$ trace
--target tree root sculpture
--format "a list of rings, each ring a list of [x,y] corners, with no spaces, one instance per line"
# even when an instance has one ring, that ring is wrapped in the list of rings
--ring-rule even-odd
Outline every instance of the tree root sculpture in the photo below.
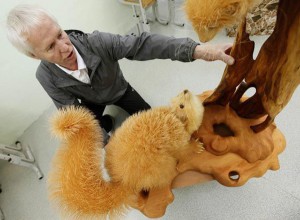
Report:
[[[214,91],[208,91],[198,96],[204,101],[205,107],[203,122],[199,129],[193,134],[193,138],[202,142],[206,150],[201,154],[191,153],[177,164],[178,174],[174,179],[170,187],[141,194],[132,206],[138,209],[148,217],[158,217],[164,215],[166,208],[173,200],[172,188],[182,187],[215,179],[223,185],[232,187],[241,186],[253,177],[261,177],[268,170],[279,170],[278,156],[285,148],[286,144],[284,136],[273,122],[276,116],[287,104],[300,81],[300,2],[292,0],[280,0],[278,8],[276,25],[273,33],[263,45],[256,59],[253,60],[254,42],[249,39],[249,35],[245,31],[245,23],[241,23],[231,54],[236,60],[234,65],[226,67],[220,83]],[[248,98],[242,97],[250,87],[256,88],[256,93]]]

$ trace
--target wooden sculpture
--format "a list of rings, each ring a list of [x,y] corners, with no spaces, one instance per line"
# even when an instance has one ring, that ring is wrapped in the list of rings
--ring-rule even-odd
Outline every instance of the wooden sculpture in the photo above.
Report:
[[[254,42],[249,40],[249,36],[245,31],[245,23],[241,23],[231,54],[236,60],[235,65],[226,67],[221,82],[215,90],[205,92],[198,97],[205,102],[205,109],[203,121],[198,131],[193,134],[194,138],[199,140],[204,144],[206,151],[201,154],[191,154],[184,160],[178,162],[178,173],[171,186],[157,191],[153,190],[142,195],[138,201],[131,205],[150,217],[158,217],[164,215],[167,205],[174,200],[172,188],[182,187],[214,179],[226,186],[240,186],[246,183],[251,177],[261,177],[268,169],[275,170],[279,169],[278,155],[283,151],[286,145],[285,138],[273,122],[275,117],[287,104],[300,81],[300,1],[288,0],[281,0],[278,8],[276,25],[274,31],[261,48],[256,60],[253,59]],[[244,92],[251,87],[256,88],[256,93],[250,98],[243,97]]]
[[[119,216],[129,206],[137,209],[149,217],[159,217],[164,215],[167,207],[174,199],[172,189],[215,179],[221,184],[232,187],[241,186],[253,177],[261,177],[266,171],[279,169],[278,155],[283,151],[286,145],[284,136],[276,127],[273,121],[276,116],[287,104],[300,81],[300,1],[290,0],[280,0],[275,30],[263,45],[256,59],[253,59],[254,42],[250,41],[249,36],[245,31],[245,23],[241,23],[231,54],[235,59],[235,64],[226,68],[220,83],[214,91],[207,91],[197,96],[193,96],[186,90],[173,101],[170,107],[153,109],[127,119],[111,138],[104,151],[101,147],[103,143],[102,134],[97,121],[87,110],[70,108],[58,114],[53,127],[57,134],[64,140],[55,157],[52,170],[49,175],[49,196],[56,202],[65,215],[73,219],[89,219],[101,216],[106,219],[107,215],[111,217]],[[251,97],[244,97],[245,91],[252,87],[256,88],[256,93]],[[200,100],[205,104],[204,113]]]

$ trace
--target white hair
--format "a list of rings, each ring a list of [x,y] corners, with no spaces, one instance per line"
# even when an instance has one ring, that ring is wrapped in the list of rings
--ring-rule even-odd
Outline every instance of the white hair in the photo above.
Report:
[[[7,35],[8,39],[12,44],[15,47],[21,52],[28,56],[31,56],[33,49],[27,41],[27,39],[32,29],[38,27],[45,18],[46,17],[50,18],[53,22],[59,26],[54,16],[53,16],[48,12],[44,9],[38,6],[34,5],[18,5],[10,11],[7,17]]]

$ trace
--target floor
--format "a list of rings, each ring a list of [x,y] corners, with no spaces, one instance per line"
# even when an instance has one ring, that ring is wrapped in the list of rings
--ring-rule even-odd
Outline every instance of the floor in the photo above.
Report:
[[[278,127],[285,135],[287,142],[287,148],[279,157],[281,167],[279,171],[268,171],[263,177],[250,179],[244,186],[235,188],[226,187],[215,181],[174,190],[175,198],[174,202],[167,207],[166,214],[160,219],[167,220],[197,220],[202,219],[221,220],[232,219],[255,220],[259,219],[272,220],[293,220],[300,219],[300,140],[299,131],[300,119],[299,115],[300,103],[300,91],[298,87],[289,103],[277,117],[275,121]],[[29,169],[9,164],[4,161],[0,161],[0,180],[3,191],[0,195],[0,206],[4,213],[6,220],[54,220],[59,219],[57,214],[49,205],[46,192],[47,176],[52,156],[60,143],[49,134],[48,119],[55,111],[56,107],[52,106],[41,115],[39,119],[28,128],[20,139],[23,144],[30,146],[41,169],[46,176],[40,181],[34,172]],[[217,86],[222,76],[225,65],[220,61],[212,62],[196,61],[192,63],[183,63],[166,60],[156,60],[144,62],[121,60],[120,64],[126,78],[131,84],[153,107],[168,104],[169,100],[183,89],[187,88],[197,94],[213,89]],[[188,36],[196,40],[196,36],[189,25],[179,27],[172,24],[164,26],[154,22],[151,26],[152,32],[178,37]],[[126,118],[126,114],[119,109],[112,106],[108,110],[111,114],[116,116],[118,125]],[[149,219],[136,210],[131,210],[124,219],[133,220]],[[232,42],[232,38],[226,37],[224,33],[220,33],[211,43]],[[256,46],[255,55],[266,37],[255,37]]]

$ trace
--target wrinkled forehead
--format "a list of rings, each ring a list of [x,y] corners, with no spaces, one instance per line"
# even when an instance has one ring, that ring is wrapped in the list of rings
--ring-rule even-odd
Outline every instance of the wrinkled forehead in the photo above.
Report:
[[[47,14],[42,13],[37,16],[33,16],[24,21],[21,29],[21,33],[25,39],[26,38],[33,33],[31,32],[37,32],[45,25],[52,25],[59,26],[56,20],[47,15]]]
[[[49,17],[48,16],[44,16],[40,21],[40,22],[33,26],[32,27],[30,31],[27,35],[27,42],[31,45],[34,50],[44,50],[53,40],[61,29],[59,25],[53,20]]]
[[[56,21],[55,21],[51,18],[45,15],[46,16],[42,17],[40,21],[31,28],[31,32],[40,33],[42,31],[48,31],[54,29],[59,29],[60,27]]]

